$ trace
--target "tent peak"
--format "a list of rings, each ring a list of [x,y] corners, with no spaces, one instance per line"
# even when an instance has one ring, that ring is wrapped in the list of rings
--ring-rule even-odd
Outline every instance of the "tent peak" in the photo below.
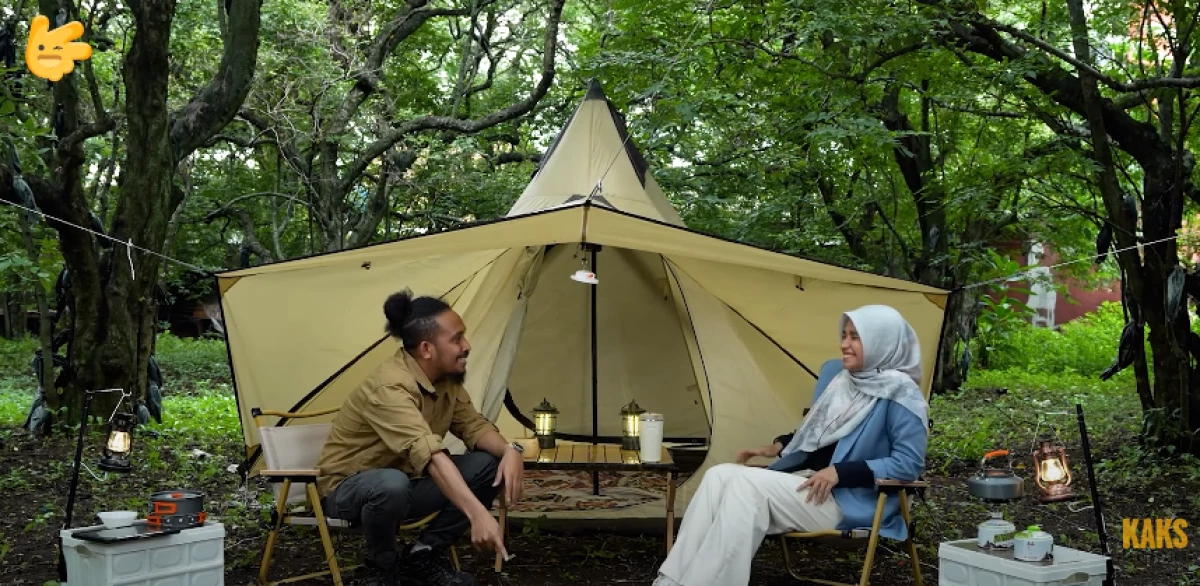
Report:
[[[583,100],[607,100],[607,97],[600,83],[597,79],[593,78],[588,82],[588,90]]]
[[[539,162],[530,182],[509,210],[508,216],[521,215],[574,202],[582,194],[593,194],[592,201],[603,193],[602,205],[637,215],[678,225],[685,224],[678,212],[652,177],[646,159],[631,139],[624,117],[605,93],[599,80],[589,79],[587,92],[553,140]]]

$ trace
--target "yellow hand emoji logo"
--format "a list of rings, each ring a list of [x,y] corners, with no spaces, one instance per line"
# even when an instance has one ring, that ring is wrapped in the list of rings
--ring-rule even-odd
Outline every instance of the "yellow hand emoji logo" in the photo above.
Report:
[[[83,36],[84,28],[80,22],[71,22],[53,30],[49,30],[49,19],[43,15],[37,15],[31,23],[25,56],[27,65],[34,75],[52,81],[57,81],[74,69],[75,62],[89,59],[92,53],[92,47],[86,43],[72,41]]]

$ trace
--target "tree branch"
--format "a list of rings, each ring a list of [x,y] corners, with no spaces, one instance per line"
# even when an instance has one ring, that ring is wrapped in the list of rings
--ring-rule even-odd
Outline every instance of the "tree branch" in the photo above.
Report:
[[[1136,80],[1129,82],[1122,82],[1109,77],[1093,67],[1081,61],[1062,50],[1018,28],[989,20],[984,20],[979,23],[1010,34],[1068,63],[1077,69],[1091,75],[1111,89],[1122,92],[1137,92],[1143,90],[1157,88],[1195,88],[1200,87],[1200,77],[1175,77],[1169,76]]]
[[[220,142],[227,142],[246,149],[253,149],[263,145],[278,145],[278,140],[271,138],[245,138],[234,135],[226,134],[215,134],[205,142],[202,146],[207,148],[214,146]]]
[[[255,235],[255,222],[250,213],[245,209],[223,207],[206,215],[205,221],[210,222],[220,217],[241,221],[245,247],[260,257],[264,263],[273,263],[273,255],[257,239]]]
[[[377,186],[367,204],[364,212],[352,228],[352,235],[349,247],[354,248],[364,246],[369,243],[379,224],[388,211],[393,176],[401,176],[410,169],[417,159],[417,152],[410,149],[398,153],[394,152],[388,156],[384,169],[380,174]]]
[[[543,156],[541,153],[532,153],[516,151],[507,151],[499,154],[488,159],[492,169],[508,164],[528,161],[533,162],[540,162]]]
[[[241,195],[226,203],[209,213],[206,217],[206,221],[211,221],[212,218],[221,216],[229,209],[239,202],[247,199],[259,197],[271,197],[283,199],[296,203],[302,206],[307,206],[307,202],[291,195],[270,191],[265,192],[258,192]]]
[[[293,142],[283,140],[278,131],[270,124],[268,120],[248,108],[243,107],[239,110],[238,115],[262,134],[268,134],[272,135],[276,144],[284,158],[296,171],[299,175],[306,177],[311,170],[311,166],[308,160],[302,156],[299,150]]]
[[[553,0],[545,34],[541,77],[533,92],[526,99],[480,118],[467,120],[441,116],[427,116],[408,121],[395,127],[366,148],[346,169],[340,180],[339,189],[344,193],[361,176],[372,162],[407,135],[426,130],[441,130],[471,133],[514,119],[531,111],[548,91],[555,75],[555,64],[559,26],[565,0]]]
[[[206,143],[210,137],[226,126],[238,113],[250,89],[257,60],[262,0],[239,0],[225,3],[230,11],[221,62],[212,80],[180,111],[173,114],[170,135],[174,160],[178,162]]]
[[[107,117],[97,122],[93,122],[80,126],[73,132],[60,141],[57,148],[62,152],[67,152],[77,144],[81,143],[89,138],[95,137],[110,131],[116,127],[116,120],[110,117]]]
[[[328,125],[330,137],[335,136],[345,131],[354,115],[369,96],[378,91],[384,61],[396,48],[399,44],[420,29],[423,24],[432,18],[439,16],[459,16],[471,13],[469,9],[421,9],[429,0],[408,0],[400,15],[388,22],[379,32],[363,67],[352,75],[356,83],[343,98],[337,112]]]
[[[981,21],[966,23],[952,20],[948,26],[951,33],[969,50],[999,63],[1024,61],[1037,66],[1024,74],[1025,80],[1054,101],[1081,116],[1086,116],[1079,79],[1051,61],[1044,54],[1032,52],[1001,37],[996,29]],[[1169,146],[1162,142],[1153,126],[1134,118],[1108,100],[1100,98],[1100,107],[1108,134],[1121,145],[1122,149],[1129,153],[1143,165],[1152,166],[1160,154],[1169,151]]]

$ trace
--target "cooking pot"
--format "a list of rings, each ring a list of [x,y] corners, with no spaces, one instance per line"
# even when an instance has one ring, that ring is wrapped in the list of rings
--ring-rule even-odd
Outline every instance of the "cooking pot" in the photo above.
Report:
[[[1011,459],[1010,465],[1004,468],[989,467],[986,462],[991,458],[1010,455],[1008,450],[995,450],[985,454],[981,460],[979,469],[968,481],[969,495],[991,502],[1016,500],[1024,496],[1024,481],[1011,472]]]
[[[155,492],[150,497],[151,512],[146,518],[147,525],[155,528],[184,529],[202,526],[206,520],[206,513],[204,509],[204,495],[198,492],[178,490]]]

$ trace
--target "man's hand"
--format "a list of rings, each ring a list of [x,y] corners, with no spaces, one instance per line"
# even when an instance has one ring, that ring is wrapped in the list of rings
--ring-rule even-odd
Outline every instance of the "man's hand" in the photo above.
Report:
[[[829,466],[810,477],[797,488],[797,492],[806,489],[810,489],[805,502],[813,503],[821,506],[830,495],[832,488],[838,484],[839,478],[835,468],[833,466]]]
[[[497,475],[493,486],[499,486],[503,484],[507,506],[511,506],[520,501],[523,495],[523,455],[513,448],[508,447],[498,466]]]
[[[508,555],[503,543],[499,525],[495,518],[489,514],[485,514],[471,520],[471,537],[473,545],[478,549],[488,551],[495,551],[501,554],[504,559],[508,559]]]

